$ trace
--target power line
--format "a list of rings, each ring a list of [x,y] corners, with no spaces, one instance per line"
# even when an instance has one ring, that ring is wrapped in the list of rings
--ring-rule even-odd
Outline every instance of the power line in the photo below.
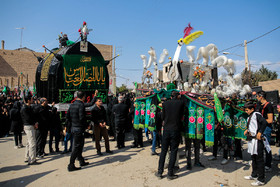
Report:
[[[256,38],[247,42],[247,44],[252,42],[270,33],[280,28],[280,26],[279,26],[274,29]]]
[[[218,52],[220,52],[220,53],[227,50],[240,46],[238,47],[242,47],[243,45],[243,43],[239,44],[238,44],[234,46],[224,49]]]
[[[116,70],[130,71],[143,71],[143,69],[124,69],[116,68]]]
[[[258,39],[263,37],[268,34],[280,28],[280,26],[277,27],[272,30],[257,37],[247,42],[247,44],[252,42]],[[235,45],[231,47],[224,49],[218,52],[220,53],[227,50],[237,47],[244,47],[244,44],[242,43]]]
[[[250,64],[253,65],[273,65],[280,64],[280,62],[276,63],[270,63],[256,64]]]

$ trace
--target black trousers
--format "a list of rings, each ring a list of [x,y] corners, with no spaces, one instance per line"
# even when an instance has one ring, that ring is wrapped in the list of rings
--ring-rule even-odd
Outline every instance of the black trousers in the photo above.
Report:
[[[52,145],[53,137],[55,137],[55,147],[56,151],[59,151],[59,147],[60,135],[60,131],[57,129],[52,129],[50,130],[49,143],[49,150],[51,153],[52,149]]]
[[[170,176],[174,175],[174,171],[173,173],[175,162],[176,162],[176,158],[181,135],[180,136],[180,131],[174,131],[164,130],[162,138],[162,144],[160,157],[159,162],[158,173],[161,174],[163,173],[164,169],[165,160],[168,149],[170,146],[170,152],[171,150],[170,157],[168,168],[168,175]]]
[[[221,134],[222,136],[221,129],[219,128],[217,129],[215,129],[214,134],[214,139],[213,152],[213,156],[216,157],[217,157],[218,147],[220,144],[221,146]]]
[[[18,146],[18,144],[22,144],[22,133],[19,131],[14,131],[14,134],[15,146]]]
[[[258,142],[257,151],[258,155],[255,155],[255,154],[251,156],[252,160],[252,172],[251,176],[253,177],[257,177],[259,181],[264,182],[265,180],[265,170],[264,155],[263,151],[264,147],[263,141],[258,140]]]
[[[73,134],[73,150],[71,154],[70,160],[70,164],[68,165],[74,165],[76,157],[78,159],[80,163],[83,163],[84,161],[84,157],[83,159],[82,153],[84,145],[84,134],[81,132],[75,132],[71,133]]]
[[[199,163],[200,161],[199,154],[200,156],[200,141],[199,139],[195,139],[185,138],[185,149],[187,161],[188,166],[189,165],[191,165],[191,144],[193,141],[194,147],[195,159],[195,163]]]
[[[38,155],[42,155],[44,152],[45,147],[48,133],[48,130],[44,129],[37,129],[36,132],[36,154]]]
[[[234,139],[235,148],[234,157],[238,157],[242,159],[243,159],[242,151],[241,140],[242,139]]]
[[[126,146],[124,145],[125,139],[125,130],[124,126],[126,125],[117,125],[115,129],[116,133],[117,147],[120,148]]]
[[[138,130],[133,128],[134,143],[135,146],[139,146],[138,145],[142,147],[143,147],[143,137],[142,132],[143,134],[142,129],[143,128],[138,129]]]

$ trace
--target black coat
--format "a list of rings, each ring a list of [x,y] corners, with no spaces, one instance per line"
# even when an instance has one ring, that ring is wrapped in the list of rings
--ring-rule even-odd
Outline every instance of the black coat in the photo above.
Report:
[[[119,126],[123,126],[127,124],[128,115],[129,111],[129,109],[127,105],[123,103],[119,103],[119,104],[114,105],[112,111],[114,115],[115,122],[115,126],[117,127]]]
[[[77,100],[72,104],[71,104],[67,112],[67,113],[66,117],[71,126],[71,130],[73,133],[73,130],[78,131],[84,132],[87,126],[86,119],[86,114],[84,104],[82,101],[78,100]]]
[[[175,99],[174,97],[174,99],[166,101],[163,105],[162,114],[162,118],[164,122],[164,130],[173,130],[178,131],[176,130],[181,130],[182,124],[182,120],[184,113],[184,102],[181,100]]]
[[[22,121],[20,112],[21,106],[20,102],[16,101],[13,106],[11,110],[10,111],[11,128],[10,130],[13,132],[19,132],[23,131],[23,123]]]
[[[46,131],[50,129],[50,125],[52,121],[50,120],[52,119],[51,116],[50,108],[49,106],[43,107],[45,106],[40,106],[38,110],[38,113],[35,115],[38,115],[38,124],[39,122],[38,129],[40,130],[44,130]]]

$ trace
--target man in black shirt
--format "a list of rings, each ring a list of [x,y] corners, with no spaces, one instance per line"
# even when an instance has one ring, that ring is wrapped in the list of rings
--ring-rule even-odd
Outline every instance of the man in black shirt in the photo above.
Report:
[[[95,104],[95,105],[91,112],[91,116],[92,120],[94,123],[95,142],[95,143],[98,155],[102,155],[101,151],[100,140],[101,139],[100,135],[104,137],[105,143],[106,152],[108,153],[112,153],[112,151],[110,151],[109,143],[109,139],[108,132],[106,127],[107,123],[106,117],[106,111],[103,105],[101,98],[97,98]]]
[[[36,139],[37,149],[36,147],[37,156],[41,158],[45,155],[46,155],[44,151],[49,128],[51,122],[51,118],[50,111],[49,112],[50,107],[48,105],[48,100],[45,98],[41,98],[40,101],[40,105],[36,106],[36,110],[35,108],[38,124],[38,128],[36,131]]]
[[[35,129],[39,128],[38,127],[38,124],[35,124],[34,118],[35,118],[33,110],[31,107],[31,103],[33,102],[33,98],[30,96],[28,96],[23,99],[25,99],[25,103],[20,112],[21,114],[22,121],[24,126],[24,130],[26,134],[27,140],[26,150],[25,155],[25,162],[28,162],[28,165],[35,165],[40,163],[36,162],[36,144]]]
[[[117,145],[118,149],[124,148],[125,147],[124,143],[125,139],[125,129],[127,125],[128,116],[129,110],[128,106],[125,104],[124,103],[124,98],[121,96],[119,96],[118,99],[119,104],[113,106],[112,113],[113,111],[115,122],[115,129],[116,133]]]
[[[174,175],[174,166],[176,161],[176,157],[180,140],[180,131],[182,126],[182,122],[184,111],[184,102],[179,99],[181,94],[177,93],[179,92],[173,91],[171,96],[172,98],[171,100],[167,101],[163,104],[162,114],[162,118],[164,122],[163,131],[162,143],[162,147],[159,162],[158,171],[155,175],[159,178],[162,178],[162,174],[164,169],[164,165],[165,159],[169,146],[171,151],[169,163],[168,168],[168,173],[167,178],[171,180],[175,179],[179,176],[178,175]]]
[[[266,120],[268,124],[263,134],[267,138],[268,142],[270,142],[271,136],[272,127],[273,119],[273,107],[270,102],[269,103],[266,99],[266,93],[263,91],[259,91],[256,96],[258,100],[261,104],[258,112],[260,112]],[[271,171],[272,154],[271,150],[270,152],[268,152],[265,150],[266,155],[265,170],[267,171]]]
[[[82,154],[83,149],[84,145],[84,132],[87,127],[86,119],[86,115],[84,103],[86,96],[84,92],[80,91],[78,91],[76,100],[75,101],[70,107],[67,112],[67,116],[66,117],[68,121],[71,125],[71,131],[73,135],[73,142],[74,140],[73,150],[70,158],[70,162],[68,166],[68,170],[69,172],[81,169],[80,167],[75,167],[75,160],[77,157],[80,163],[80,166],[84,166],[89,164],[90,163],[84,161]]]

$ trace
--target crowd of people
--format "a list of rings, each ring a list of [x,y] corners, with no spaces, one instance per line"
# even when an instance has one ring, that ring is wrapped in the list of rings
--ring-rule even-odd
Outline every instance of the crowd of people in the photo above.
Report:
[[[97,97],[98,91],[95,92],[95,96],[89,104],[85,102],[86,97],[85,93],[78,90],[75,94],[75,101],[71,104],[69,109],[66,113],[66,120],[63,124],[55,106],[55,103],[49,104],[47,98],[38,98],[28,95],[22,98],[16,95],[12,96],[1,94],[0,101],[1,137],[8,136],[11,131],[14,135],[15,149],[24,147],[22,141],[22,132],[26,133],[26,148],[25,161],[30,165],[40,164],[37,159],[46,156],[45,148],[48,138],[49,142],[49,153],[56,153],[65,154],[71,152],[70,161],[68,167],[68,171],[80,170],[82,166],[88,165],[82,155],[84,144],[85,132],[92,134],[92,138],[95,142],[95,147],[98,155],[103,155],[100,143],[103,136],[105,143],[106,153],[113,154],[110,148],[109,136],[112,140],[117,142],[117,148],[121,149],[125,147],[125,132],[132,129],[134,140],[131,148],[143,147],[143,132],[151,144],[151,155],[159,155],[156,151],[156,147],[161,148],[158,170],[155,175],[161,179],[165,166],[167,156],[169,161],[167,178],[171,180],[179,177],[176,174],[179,168],[178,163],[178,145],[184,141],[180,133],[182,125],[182,120],[184,116],[185,106],[184,100],[180,96],[179,92],[173,91],[170,99],[162,98],[157,109],[157,121],[155,130],[151,132],[146,129],[134,129],[133,124],[135,108],[135,95],[128,93],[119,95],[118,97],[108,96],[108,103],[106,109],[103,105],[102,99]],[[271,171],[272,153],[269,144],[271,140],[272,128],[277,129],[276,141],[279,145],[279,139],[280,115],[276,120],[274,117],[274,111],[271,103],[267,102],[265,91],[256,93],[257,103],[249,102],[245,104],[244,110],[248,115],[247,130],[244,132],[248,138],[248,153],[251,154],[252,162],[252,174],[243,178],[250,180],[257,180],[251,185],[263,185],[265,181],[265,171]],[[222,130],[223,124],[216,121],[214,137],[213,156],[208,158],[209,161],[216,160],[218,147],[220,145],[223,149],[223,159],[221,164],[227,164],[229,160],[229,150],[234,146],[235,148],[233,157],[239,159],[243,159],[241,141],[240,139],[231,140],[231,138],[223,137]],[[204,140],[185,138],[185,153],[187,160],[187,170],[192,169],[191,154],[191,148],[193,143],[195,159],[194,164],[195,167],[205,167],[200,161],[200,146],[206,151]],[[59,149],[59,141],[64,140],[64,149],[61,153]],[[75,167],[76,158],[79,162],[81,167]],[[86,112],[85,107],[91,107],[90,113]],[[277,104],[277,110],[280,114],[280,106]],[[53,148],[53,139],[55,146],[55,151]],[[67,147],[70,140],[70,148]],[[149,140],[150,135],[153,140]]]

